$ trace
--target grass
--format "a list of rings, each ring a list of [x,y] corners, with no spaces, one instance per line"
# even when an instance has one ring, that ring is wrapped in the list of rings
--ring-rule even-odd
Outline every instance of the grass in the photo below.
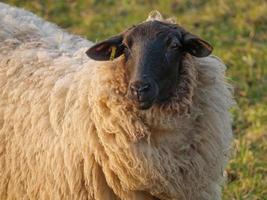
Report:
[[[230,77],[229,80],[235,87],[235,97],[239,106],[233,109],[234,122],[233,126],[235,138],[234,144],[235,148],[232,159],[227,170],[228,178],[227,184],[224,188],[223,194],[224,200],[267,200],[267,13],[267,4],[266,0],[241,0],[237,1],[227,0],[167,0],[163,1],[157,0],[79,0],[75,1],[71,0],[59,0],[55,1],[49,0],[24,1],[18,0],[3,0],[7,3],[28,9],[50,21],[54,22],[64,28],[74,33],[86,36],[89,40],[98,41],[120,32],[131,25],[140,22],[145,19],[148,13],[152,10],[157,9],[166,16],[173,16],[177,18],[178,22],[191,31],[201,36],[212,43],[215,48],[214,54],[222,58],[228,67],[227,75]]]

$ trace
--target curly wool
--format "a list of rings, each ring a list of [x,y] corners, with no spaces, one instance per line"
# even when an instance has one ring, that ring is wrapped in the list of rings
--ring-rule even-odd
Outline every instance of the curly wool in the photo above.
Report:
[[[186,55],[176,95],[169,104],[154,107],[145,111],[139,111],[124,97],[127,87],[127,73],[123,65],[124,61],[123,56],[111,62],[98,62],[88,59],[84,52],[93,44],[82,38],[64,32],[54,25],[45,22],[31,13],[0,3],[0,199],[79,199],[102,200],[150,200],[154,199],[169,200],[220,200],[223,181],[223,171],[227,162],[232,141],[231,122],[228,110],[233,103],[230,87],[225,81],[224,73],[225,67],[220,60],[213,56],[199,59]]]

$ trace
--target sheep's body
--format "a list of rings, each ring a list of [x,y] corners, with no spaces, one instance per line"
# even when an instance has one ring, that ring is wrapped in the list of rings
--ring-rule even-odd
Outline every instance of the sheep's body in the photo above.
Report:
[[[44,21],[30,13],[0,3],[0,199],[73,199],[110,200],[114,199],[137,200],[158,198],[164,200],[221,200],[221,185],[223,181],[223,171],[228,157],[232,136],[228,110],[232,103],[232,98],[228,86],[224,80],[224,65],[216,58],[212,56],[200,59],[194,59],[190,62],[186,73],[190,78],[188,91],[193,94],[179,103],[181,107],[190,107],[190,113],[176,114],[167,109],[154,108],[144,111],[139,111],[126,102],[122,94],[126,87],[124,80],[123,56],[111,62],[96,62],[88,59],[84,53],[91,43],[84,39],[62,32],[59,28]]]

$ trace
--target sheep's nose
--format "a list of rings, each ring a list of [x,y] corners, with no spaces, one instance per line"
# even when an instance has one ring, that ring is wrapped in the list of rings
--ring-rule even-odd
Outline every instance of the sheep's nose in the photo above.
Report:
[[[151,88],[151,84],[147,82],[143,82],[137,81],[133,83],[130,86],[131,94],[139,101],[143,101],[143,99],[150,90]]]

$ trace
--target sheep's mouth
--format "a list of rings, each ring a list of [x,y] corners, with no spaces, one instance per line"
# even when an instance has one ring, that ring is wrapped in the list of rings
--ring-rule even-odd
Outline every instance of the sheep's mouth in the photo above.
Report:
[[[128,93],[127,96],[127,97],[137,109],[142,110],[146,110],[150,108],[156,103],[157,95],[152,92],[149,94],[144,94],[139,96],[139,95],[136,97],[132,95],[130,94],[132,93]]]
[[[134,103],[138,109],[142,110],[146,110],[150,108],[155,104],[158,106],[167,104],[171,99],[172,95],[167,95],[169,96],[164,96],[163,98],[163,96],[160,98],[151,98],[146,100],[140,101],[134,101]]]
[[[146,110],[152,107],[154,101],[153,100],[151,101],[142,101],[137,103],[137,105],[138,109],[142,110]]]

